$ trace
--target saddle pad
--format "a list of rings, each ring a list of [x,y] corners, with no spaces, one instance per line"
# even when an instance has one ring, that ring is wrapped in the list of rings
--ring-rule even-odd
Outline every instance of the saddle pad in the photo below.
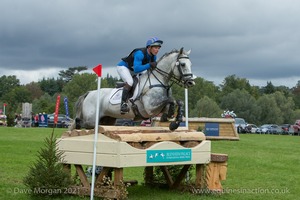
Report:
[[[120,104],[121,102],[123,88],[114,88],[111,93],[109,99],[110,103],[113,104]]]
[[[111,91],[110,95],[109,100],[110,103],[114,105],[117,104],[121,104],[121,100],[122,96],[123,88],[115,88]],[[138,95],[139,85],[138,83],[135,88],[135,90],[133,96],[130,98],[128,99],[136,99],[137,95]]]

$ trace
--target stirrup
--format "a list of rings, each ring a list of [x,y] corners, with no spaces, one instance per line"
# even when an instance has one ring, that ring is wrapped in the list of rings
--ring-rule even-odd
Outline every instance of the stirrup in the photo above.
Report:
[[[121,114],[125,114],[129,112],[129,107],[127,103],[122,103],[121,108]]]

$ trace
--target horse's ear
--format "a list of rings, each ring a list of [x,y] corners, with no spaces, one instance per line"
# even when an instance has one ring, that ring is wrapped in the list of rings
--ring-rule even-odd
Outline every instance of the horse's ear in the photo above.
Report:
[[[191,52],[191,49],[185,53],[187,54],[188,56]]]
[[[182,47],[179,52],[179,55],[183,53],[183,47]]]

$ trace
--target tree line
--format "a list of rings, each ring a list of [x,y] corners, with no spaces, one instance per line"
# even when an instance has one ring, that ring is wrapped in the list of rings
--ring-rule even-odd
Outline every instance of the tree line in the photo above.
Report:
[[[253,123],[259,125],[268,123],[281,124],[293,124],[296,119],[300,119],[300,80],[295,87],[291,88],[284,86],[274,86],[271,82],[267,82],[266,86],[251,86],[247,79],[238,77],[234,74],[226,77],[220,85],[214,85],[212,82],[200,77],[195,79],[196,85],[188,90],[188,100],[189,117],[206,117],[219,118],[224,110],[234,111],[237,116],[243,118],[249,123]],[[32,103],[33,113],[54,113],[56,100],[57,95],[68,98],[70,117],[74,116],[74,105],[78,97],[82,95],[88,91],[97,89],[97,76],[93,73],[87,73],[87,66],[77,66],[59,72],[59,77],[55,78],[43,78],[37,82],[21,85],[16,76],[12,75],[0,77],[0,107],[5,103],[7,104],[6,113],[11,120],[16,113],[21,113],[22,109],[22,103],[27,102]],[[107,74],[106,77],[101,78],[101,88],[113,88],[120,79]],[[172,87],[173,98],[184,101],[184,88],[174,84]],[[64,102],[61,100],[60,113],[65,114],[64,106]]]

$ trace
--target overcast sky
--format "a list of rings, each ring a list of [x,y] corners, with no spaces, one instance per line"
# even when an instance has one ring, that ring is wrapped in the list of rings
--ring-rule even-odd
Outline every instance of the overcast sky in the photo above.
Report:
[[[101,62],[103,66],[103,74],[110,74],[117,77],[115,65],[134,48],[144,46],[149,37],[156,36],[163,40],[164,44],[158,56],[162,56],[166,52],[183,47],[187,50],[191,49],[191,58],[194,74],[218,85],[228,76],[234,74],[238,77],[248,79],[251,85],[265,86],[269,80],[276,86],[283,85],[294,88],[300,78],[299,68],[300,64],[300,1],[296,0],[156,0],[149,1],[135,0],[13,0],[1,0],[0,5],[0,76],[7,75],[16,75],[22,84],[40,80],[44,77],[57,77],[58,71],[77,66],[87,66],[92,74],[92,68]]]

